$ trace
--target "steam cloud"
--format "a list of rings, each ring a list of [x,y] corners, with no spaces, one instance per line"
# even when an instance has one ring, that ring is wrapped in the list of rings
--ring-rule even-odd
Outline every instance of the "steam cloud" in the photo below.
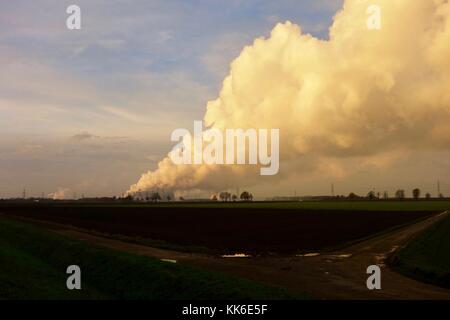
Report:
[[[58,190],[52,193],[48,194],[49,197],[54,200],[64,200],[69,198],[70,189],[66,188],[59,188]]]
[[[230,73],[225,79],[219,96],[216,100],[208,102],[204,119],[205,125],[224,130],[228,128],[280,128],[280,173],[276,178],[260,177],[257,168],[247,166],[174,165],[168,157],[160,162],[157,169],[144,174],[136,184],[131,186],[128,193],[147,190],[161,189],[174,191],[195,190],[223,190],[239,185],[252,185],[268,179],[281,179],[289,172],[301,174],[301,170],[313,170],[320,165],[322,159],[333,158],[366,157],[383,162],[389,153],[427,149],[450,150],[450,3],[446,0],[382,0],[369,2],[380,7],[382,23],[380,30],[368,30],[367,25],[369,1],[347,0],[342,10],[336,14],[327,40],[321,40],[301,32],[301,27],[290,22],[276,25],[268,39],[259,38],[250,46],[244,48],[239,57],[232,62]],[[330,163],[331,170],[337,169]]]

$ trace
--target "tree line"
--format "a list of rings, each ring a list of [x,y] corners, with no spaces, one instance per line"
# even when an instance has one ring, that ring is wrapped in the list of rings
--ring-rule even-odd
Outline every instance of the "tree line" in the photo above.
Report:
[[[382,195],[380,192],[375,193],[375,191],[369,191],[365,198],[372,200],[386,199],[390,199],[389,195],[387,191],[384,191]],[[404,189],[397,189],[394,195],[395,200],[396,199],[401,200],[406,198],[406,193]],[[422,193],[420,189],[418,188],[414,188],[411,192],[412,198],[416,200],[420,198]],[[348,196],[349,199],[364,198],[359,196],[352,192]],[[425,195],[425,199],[430,199],[432,198],[431,194],[428,191]],[[444,196],[441,192],[438,196],[440,198],[444,198]]]
[[[239,198],[236,194],[232,194],[228,192],[224,191],[219,193],[218,196],[215,194],[211,196],[211,200],[214,201],[220,200],[225,202],[232,201],[234,202],[238,200],[238,199],[242,200],[243,201],[253,201],[253,194],[247,191],[243,191],[240,195]]]

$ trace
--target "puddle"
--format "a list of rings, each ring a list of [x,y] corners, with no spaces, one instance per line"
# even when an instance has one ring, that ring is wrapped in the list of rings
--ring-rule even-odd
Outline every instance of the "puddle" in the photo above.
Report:
[[[247,258],[252,256],[250,255],[245,254],[243,253],[238,253],[234,254],[231,255],[229,254],[223,255],[220,257],[224,258]]]
[[[396,250],[400,247],[396,245],[395,247],[394,245],[390,251],[390,253],[392,253],[396,251]]]
[[[171,263],[177,263],[177,260],[169,259],[160,259],[161,261]]]
[[[330,257],[334,258],[338,258],[343,259],[348,258],[352,256],[352,254],[339,254],[337,255],[331,255]]]
[[[384,266],[384,262],[386,259],[386,255],[382,254],[378,255],[376,255],[374,256],[376,264],[382,266]]]
[[[320,253],[307,253],[305,254],[298,254],[295,256],[300,257],[315,257],[320,255]]]

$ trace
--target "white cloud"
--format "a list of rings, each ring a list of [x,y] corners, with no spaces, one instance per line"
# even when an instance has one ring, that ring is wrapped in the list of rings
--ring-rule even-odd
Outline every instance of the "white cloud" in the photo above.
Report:
[[[374,32],[366,27],[366,6],[355,0],[347,0],[343,10],[336,17],[328,40],[322,40],[302,32],[299,26],[290,22],[276,25],[268,39],[257,38],[251,46],[247,46],[233,62],[217,99],[208,102],[204,119],[205,125],[222,130],[229,128],[280,128],[281,139],[281,174],[273,178],[261,178],[253,166],[174,165],[168,157],[159,162],[158,169],[143,174],[138,182],[130,187],[130,193],[140,190],[160,188],[184,191],[192,189],[227,189],[239,183],[253,185],[283,179],[294,172],[303,173],[302,166],[325,172],[331,177],[343,178],[351,168],[344,164],[356,158],[367,167],[376,162],[382,167],[395,162],[392,152],[399,151],[407,152],[446,151],[450,150],[450,95],[447,90],[450,85],[450,66],[448,62],[450,27],[450,5],[444,0],[429,1],[423,0],[398,2],[395,6],[388,0],[377,0],[383,11],[383,29]],[[405,21],[416,21],[406,29],[402,27]]]

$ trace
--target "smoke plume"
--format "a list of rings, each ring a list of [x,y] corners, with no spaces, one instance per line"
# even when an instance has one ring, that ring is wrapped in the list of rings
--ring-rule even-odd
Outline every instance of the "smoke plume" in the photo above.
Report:
[[[52,193],[48,194],[48,197],[54,200],[64,200],[70,198],[69,194],[71,193],[70,189],[66,188],[58,188],[58,190]]]
[[[144,174],[136,184],[131,186],[128,192],[133,193],[142,190],[160,189],[177,191],[194,190],[223,190],[239,185],[249,185],[283,179],[287,174],[308,172],[322,168],[325,162],[331,171],[340,169],[323,159],[348,159],[354,157],[367,157],[371,162],[384,161],[392,154],[417,150],[449,150],[450,145],[450,3],[445,0],[385,0],[375,1],[347,0],[342,10],[337,13],[330,28],[328,40],[322,40],[302,32],[301,27],[290,22],[281,23],[275,26],[268,38],[257,38],[252,45],[245,47],[231,65],[229,74],[225,79],[218,99],[208,102],[204,119],[205,125],[223,130],[227,128],[280,128],[280,174],[275,177],[261,177],[254,166],[176,165],[167,157],[160,162],[157,169]],[[380,6],[381,29],[368,29],[367,22],[370,16],[367,10],[369,5]]]

